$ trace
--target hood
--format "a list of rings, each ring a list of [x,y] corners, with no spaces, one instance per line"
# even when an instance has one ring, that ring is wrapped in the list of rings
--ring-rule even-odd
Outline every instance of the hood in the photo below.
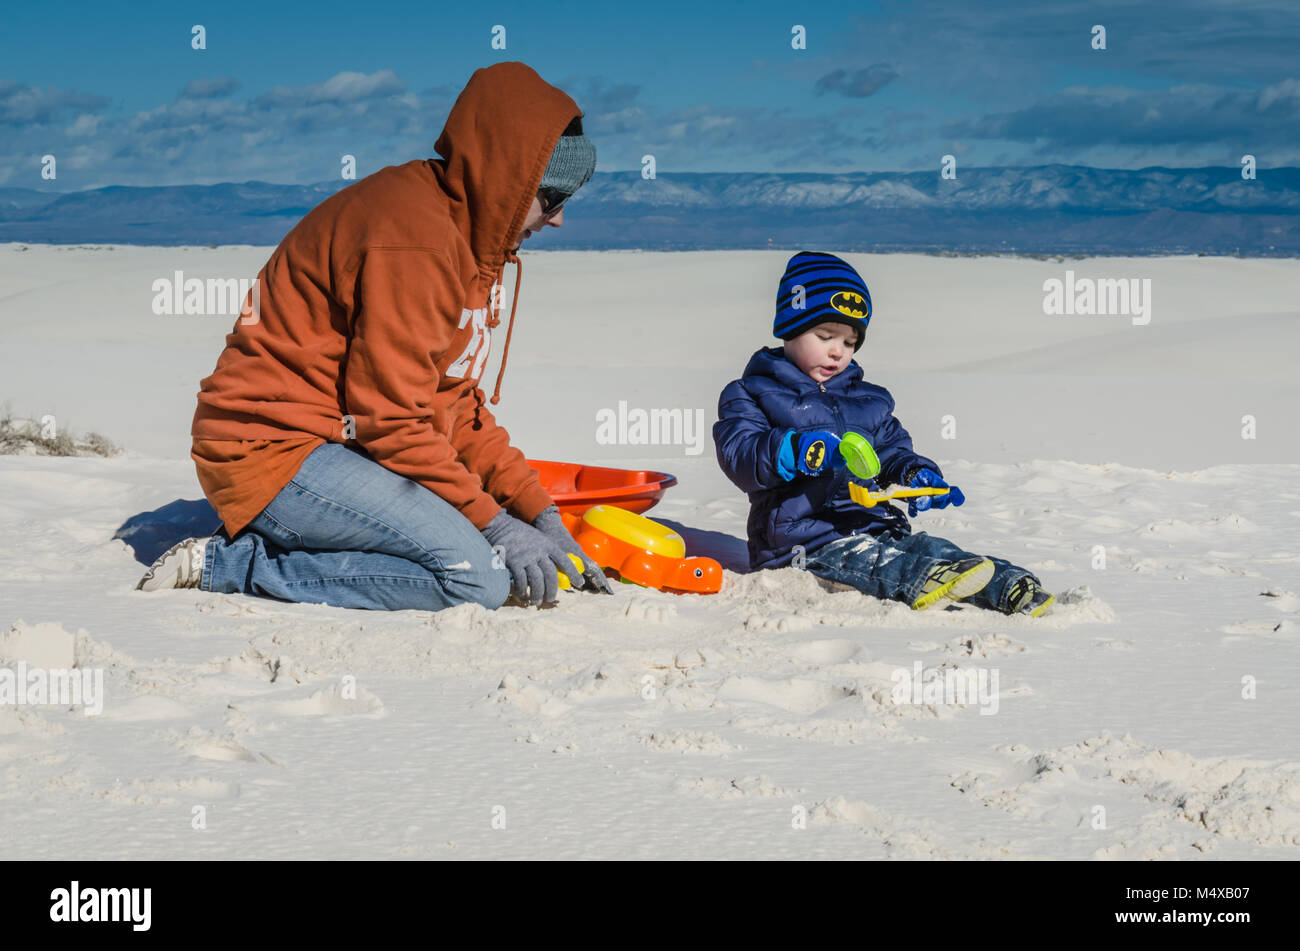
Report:
[[[744,376],[764,376],[775,380],[782,385],[797,390],[818,388],[818,383],[800,369],[785,355],[783,347],[769,347],[760,349],[752,355],[744,372]],[[828,391],[847,392],[855,381],[862,380],[863,374],[862,368],[855,360],[851,360],[844,370],[826,382],[825,386]]]
[[[516,265],[515,289],[505,347],[492,402],[498,403],[522,276],[522,265],[513,249],[551,155],[565,127],[582,112],[570,96],[543,80],[536,71],[522,62],[502,62],[475,70],[453,105],[435,147],[439,156],[428,163],[449,199],[452,221],[468,242],[480,272],[490,272],[499,283],[507,261]],[[488,322],[491,328],[500,324],[495,312]]]
[[[434,148],[440,157],[431,161],[442,187],[451,200],[453,221],[465,236],[481,269],[497,270],[504,264],[538,189],[546,165],[565,127],[582,112],[570,96],[543,80],[532,68],[521,62],[504,62],[475,70],[454,104]]]

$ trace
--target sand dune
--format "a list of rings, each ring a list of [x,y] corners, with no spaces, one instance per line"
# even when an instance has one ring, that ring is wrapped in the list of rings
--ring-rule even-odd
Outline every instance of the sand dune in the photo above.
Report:
[[[613,599],[568,592],[557,608],[374,613],[194,591],[134,592],[143,567],[115,532],[131,517],[200,495],[187,450],[197,381],[211,370],[233,319],[154,316],[149,281],[174,271],[236,277],[256,272],[268,249],[28,248],[0,246],[0,397],[18,414],[102,432],[128,450],[115,458],[0,455],[0,668],[61,662],[104,672],[104,713],[86,717],[78,706],[0,704],[0,828],[13,858],[72,857],[93,840],[99,857],[1297,858],[1300,844],[1300,702],[1300,461],[1297,384],[1287,365],[1300,342],[1297,262],[1179,258],[1070,261],[1079,273],[1151,276],[1156,289],[1152,323],[1045,317],[1040,285],[1068,265],[1052,261],[850,255],[871,286],[878,310],[859,361],[896,395],[899,417],[969,499],[963,507],[920,515],[913,527],[1030,566],[1062,600],[1049,618],[1002,617],[967,605],[927,613],[824,587],[802,570],[744,572],[745,498],[718,472],[711,445],[601,445],[594,414],[615,405],[701,409],[712,424],[718,391],[770,337],[770,305],[784,253],[530,253],[499,417],[530,456],[667,469],[680,481],[653,513],[728,568],[718,596],[675,596],[619,584]],[[899,701],[892,678],[920,662],[925,678],[997,672],[996,713],[965,703]],[[1241,439],[1242,414],[1258,416],[1258,439]],[[956,415],[957,439],[940,438],[944,415]]]

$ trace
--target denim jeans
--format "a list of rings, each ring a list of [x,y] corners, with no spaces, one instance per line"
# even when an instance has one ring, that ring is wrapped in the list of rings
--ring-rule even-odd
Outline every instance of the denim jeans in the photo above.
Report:
[[[252,521],[232,539],[222,529],[208,540],[200,588],[208,591],[262,595],[294,602],[328,604],[347,608],[436,610],[471,601],[495,610],[509,595],[510,575],[485,538],[458,510],[428,489],[379,465],[359,448],[325,442],[305,459],[296,475]]]
[[[960,602],[1007,613],[1005,599],[1012,585],[1026,575],[1038,580],[1030,571],[999,558],[965,551],[947,539],[922,532],[915,532],[905,536],[889,533],[874,537],[867,534],[847,536],[825,544],[807,556],[806,568],[819,577],[852,586],[865,594],[882,599],[902,601],[910,605],[919,595],[930,570],[938,563],[977,556],[989,558],[996,567],[990,582],[982,590]]]

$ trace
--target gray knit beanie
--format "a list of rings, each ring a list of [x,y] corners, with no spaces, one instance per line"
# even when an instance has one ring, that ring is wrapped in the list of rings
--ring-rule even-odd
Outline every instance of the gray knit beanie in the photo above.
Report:
[[[596,151],[594,145],[585,134],[561,136],[550,158],[539,187],[552,187],[566,195],[572,195],[593,176],[596,164]]]

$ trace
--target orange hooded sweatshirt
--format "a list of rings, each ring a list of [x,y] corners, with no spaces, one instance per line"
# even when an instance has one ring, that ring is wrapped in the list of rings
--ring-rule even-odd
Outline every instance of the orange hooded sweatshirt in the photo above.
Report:
[[[500,296],[490,294],[509,261],[517,266],[514,297],[493,403],[498,401],[519,291],[521,264],[513,249],[561,132],[581,112],[574,101],[523,63],[505,62],[476,70],[456,101],[434,148],[441,157],[387,167],[335,194],[307,214],[284,238],[260,273],[260,318],[247,324],[240,317],[211,376],[202,380],[192,430],[194,459],[200,484],[231,536],[244,528],[294,476],[306,456],[325,441],[345,443],[345,415],[355,425],[355,443],[376,462],[436,493],[481,529],[504,507],[528,522],[553,501],[485,404],[479,381],[499,318]]]

